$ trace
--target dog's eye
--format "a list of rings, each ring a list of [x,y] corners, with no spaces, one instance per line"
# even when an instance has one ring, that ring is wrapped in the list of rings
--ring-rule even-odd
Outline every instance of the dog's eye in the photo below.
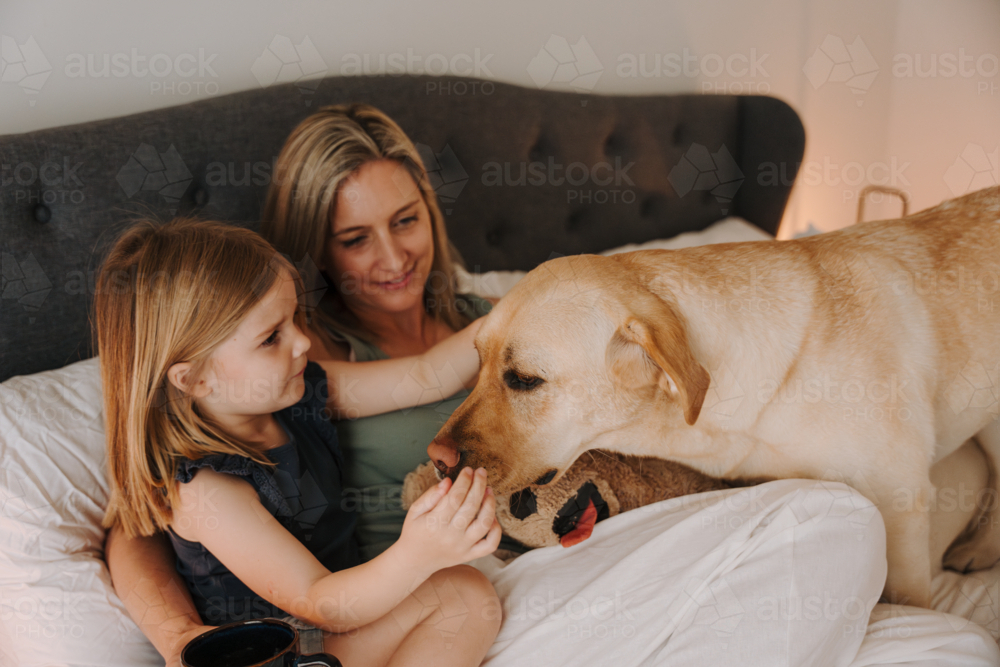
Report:
[[[537,377],[525,375],[509,369],[504,376],[505,382],[509,388],[519,391],[527,391],[533,389],[543,383],[543,379]]]

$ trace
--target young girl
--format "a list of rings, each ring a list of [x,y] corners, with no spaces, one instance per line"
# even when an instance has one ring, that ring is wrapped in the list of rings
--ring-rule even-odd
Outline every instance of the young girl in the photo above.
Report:
[[[478,326],[473,324],[420,357],[365,363],[323,362],[333,376],[329,384],[323,368],[305,358],[311,341],[302,333],[297,272],[254,232],[219,223],[180,220],[161,226],[142,222],[120,237],[101,269],[95,301],[95,326],[101,363],[112,492],[105,525],[119,524],[128,537],[168,530],[178,555],[178,565],[204,622],[215,625],[248,618],[291,616],[327,631],[324,648],[348,665],[418,663],[478,665],[499,629],[500,605],[490,583],[472,567],[457,565],[492,552],[501,538],[484,470],[465,470],[454,483],[447,480],[425,493],[407,514],[400,541],[378,557],[360,565],[353,533],[355,517],[343,508],[340,471],[343,461],[327,407],[364,415],[413,405],[450,395],[475,376],[478,365],[471,343]]]

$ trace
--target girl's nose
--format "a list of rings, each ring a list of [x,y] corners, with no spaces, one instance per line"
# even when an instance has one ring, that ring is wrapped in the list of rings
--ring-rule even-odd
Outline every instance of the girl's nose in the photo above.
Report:
[[[294,325],[294,329],[296,337],[293,347],[294,352],[296,357],[304,355],[311,347],[312,343],[309,337],[302,332],[297,325]]]

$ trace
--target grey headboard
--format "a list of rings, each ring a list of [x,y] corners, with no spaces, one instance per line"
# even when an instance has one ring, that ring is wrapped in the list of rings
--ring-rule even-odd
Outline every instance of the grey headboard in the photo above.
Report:
[[[804,150],[804,130],[794,110],[777,99],[754,96],[597,96],[539,90],[470,79],[404,76],[326,78],[314,90],[290,84],[213,98],[181,106],[78,125],[0,137],[0,235],[3,281],[0,303],[0,379],[55,368],[92,355],[88,319],[95,270],[116,234],[139,214],[167,219],[178,213],[193,213],[256,228],[274,160],[292,127],[321,105],[346,102],[369,102],[390,114],[418,145],[436,180],[450,235],[470,270],[529,269],[557,254],[589,252],[699,229],[726,215],[738,215],[774,234]]]

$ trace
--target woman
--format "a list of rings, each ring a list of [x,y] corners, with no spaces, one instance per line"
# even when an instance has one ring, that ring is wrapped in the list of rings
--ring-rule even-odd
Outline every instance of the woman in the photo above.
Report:
[[[315,344],[310,356],[319,362],[324,352],[334,358],[362,361],[420,354],[489,311],[490,303],[476,296],[455,294],[454,268],[460,257],[449,241],[435,195],[415,147],[402,130],[383,113],[367,105],[326,107],[302,122],[288,138],[275,167],[275,180],[266,199],[261,234],[298,263],[309,292],[318,299],[318,307],[312,311],[311,332]],[[343,414],[337,430],[347,457],[348,498],[359,514],[358,535],[364,559],[373,558],[398,539],[405,514],[398,503],[404,476],[427,459],[426,447],[453,410],[465,399],[465,391],[420,407],[359,419]]]

